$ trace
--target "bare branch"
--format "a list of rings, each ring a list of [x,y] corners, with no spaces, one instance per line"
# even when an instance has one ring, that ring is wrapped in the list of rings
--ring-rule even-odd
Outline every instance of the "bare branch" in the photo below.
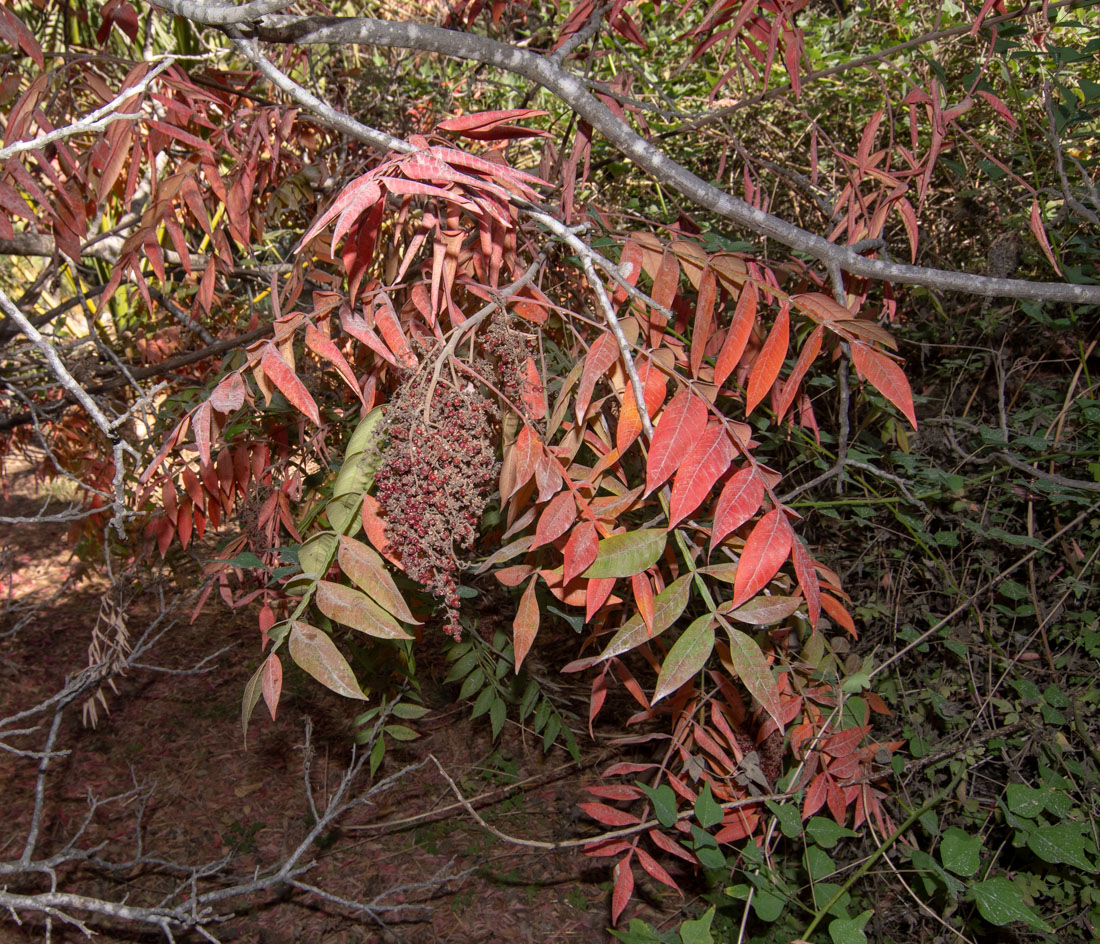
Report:
[[[866,258],[848,248],[831,242],[723,192],[674,161],[632,129],[586,89],[582,80],[544,56],[484,37],[426,25],[359,18],[271,16],[264,19],[250,34],[256,38],[281,44],[357,44],[416,49],[494,66],[526,78],[551,92],[603,134],[623,154],[654,177],[710,211],[739,226],[850,273],[869,278],[978,295],[1085,304],[1100,304],[1100,286],[1007,279],[917,266]],[[175,10],[182,0],[150,0],[160,7]],[[300,94],[295,99],[304,104],[307,99]],[[197,15],[196,22],[208,22]],[[325,104],[326,113],[334,112]]]

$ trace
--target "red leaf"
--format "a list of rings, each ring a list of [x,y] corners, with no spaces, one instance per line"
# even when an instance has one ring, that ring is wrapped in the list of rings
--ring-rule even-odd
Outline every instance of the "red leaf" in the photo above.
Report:
[[[717,290],[717,281],[712,269],[708,267],[704,269],[699,286],[691,340],[690,361],[691,373],[693,377],[697,377],[703,360],[705,349],[713,333],[714,327],[714,312]]]
[[[584,787],[585,791],[602,798],[620,801],[632,801],[642,797],[642,792],[639,787],[623,784],[617,785],[594,785]]]
[[[606,602],[612,591],[616,578],[611,577],[607,578],[589,578],[586,590],[586,622],[590,621]]]
[[[210,397],[210,405],[217,411],[223,413],[231,413],[242,406],[245,398],[246,388],[239,371],[233,371],[218,383]]]
[[[202,464],[207,466],[211,460],[211,403],[207,401],[198,406],[193,415],[191,423]]]
[[[821,596],[820,585],[812,558],[800,540],[796,538],[792,540],[792,558],[796,575],[806,601],[809,620],[812,629],[816,631],[821,609]]]
[[[762,400],[777,378],[788,351],[789,333],[789,303],[784,303],[772,329],[767,338],[753,366],[748,382],[746,394],[746,416],[750,415],[757,404]]]
[[[754,283],[746,283],[741,291],[729,330],[716,360],[714,383],[720,387],[742,358],[756,318],[758,291]]]
[[[261,679],[263,697],[274,722],[281,692],[283,673],[281,662],[275,653],[271,653],[265,663]]]
[[[995,111],[999,115],[1007,122],[1011,130],[1015,131],[1018,125],[1017,121],[1003,101],[991,92],[983,90],[979,90],[975,93],[985,99]]]
[[[872,348],[864,342],[854,340],[850,342],[852,361],[858,372],[905,415],[916,429],[917,423],[911,389],[902,369],[888,356]]]
[[[524,361],[522,391],[522,404],[527,410],[533,419],[541,419],[545,417],[547,410],[545,390],[535,362],[533,358],[529,357]]]
[[[636,825],[639,821],[638,817],[625,811],[597,802],[586,802],[578,804],[589,816],[606,825],[614,827],[622,827]]]
[[[542,445],[538,437],[529,426],[524,425],[519,432],[514,446],[515,462],[515,480],[510,493],[502,497],[505,501],[526,484],[534,475],[538,462],[542,455]]]
[[[869,726],[856,726],[837,733],[826,738],[821,745],[822,750],[835,758],[847,757],[855,752],[863,738],[870,730]]]
[[[651,492],[665,481],[677,468],[703,433],[706,426],[708,411],[706,402],[686,388],[676,395],[663,411],[655,429],[647,462],[646,495]]]
[[[622,860],[617,863],[613,870],[614,882],[612,897],[611,911],[612,923],[616,924],[627,904],[632,894],[634,886],[634,880],[630,862],[633,852],[629,852]]]
[[[735,576],[733,606],[737,607],[761,590],[776,574],[790,553],[793,533],[782,509],[777,508],[765,514],[753,529],[746,541]]]
[[[827,776],[823,773],[819,773],[810,783],[806,791],[802,812],[802,819],[807,820],[821,809],[825,802],[828,788]]]
[[[311,324],[307,323],[305,333],[305,341],[308,348],[333,364],[356,395],[362,400],[362,396],[353,371],[343,355],[334,343]]]
[[[532,550],[545,544],[550,543],[566,533],[577,517],[576,503],[573,494],[567,490],[556,495],[544,509],[538,523],[534,540],[530,546]]]
[[[1061,276],[1061,270],[1052,252],[1043,224],[1037,198],[1033,198],[1029,221],[1031,231],[1039,243],[1044,253],[1054,269]]]
[[[827,795],[827,805],[832,816],[838,824],[843,825],[846,819],[846,802],[845,791],[836,783],[830,780],[828,784]]]
[[[281,391],[288,401],[316,424],[321,425],[317,406],[311,395],[275,346],[267,343],[261,362],[262,371]]]
[[[413,367],[417,365],[418,360],[406,338],[393,307],[388,297],[382,296],[374,311],[375,324],[389,349],[393,352],[399,364],[404,367]]]
[[[546,131],[523,127],[500,127],[507,122],[548,115],[546,111],[534,109],[511,109],[476,113],[445,120],[436,125],[438,130],[451,131],[476,140],[494,140],[547,135]]]
[[[564,548],[563,585],[567,585],[577,576],[589,567],[596,557],[598,546],[598,535],[595,523],[591,521],[582,521],[575,526]]]
[[[515,659],[515,672],[519,672],[521,665],[535,638],[539,627],[539,610],[536,598],[535,587],[537,577],[532,577],[522,595],[513,624],[514,639],[513,643]]]
[[[732,460],[732,449],[727,431],[721,424],[713,423],[707,427],[677,471],[671,495],[669,525],[670,529],[682,519],[693,512],[709,495],[716,481],[726,472]]]
[[[765,486],[751,467],[747,467],[734,474],[724,487],[716,505],[712,533],[712,548],[717,546],[726,536],[750,519],[759,509],[765,493]]]
[[[363,214],[382,199],[381,189],[377,181],[368,176],[360,178],[352,183],[341,195],[340,202],[342,206],[330,245],[330,252],[335,255],[335,249],[342,236],[347,233]]]
[[[698,859],[678,843],[677,843],[659,830],[655,828],[647,834],[654,843],[664,851],[668,853],[676,856],[692,864],[698,865]]]
[[[578,386],[576,400],[576,414],[578,423],[583,423],[591,398],[596,383],[619,358],[620,353],[616,339],[610,332],[605,332],[593,343],[587,354],[583,371]]]
[[[637,848],[636,851],[640,864],[647,873],[657,880],[679,892],[681,891],[679,887],[668,872],[651,856],[641,848]]]

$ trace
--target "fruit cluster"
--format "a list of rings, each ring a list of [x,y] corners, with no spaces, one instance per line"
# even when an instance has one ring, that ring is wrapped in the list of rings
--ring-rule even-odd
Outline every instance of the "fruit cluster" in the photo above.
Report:
[[[400,557],[406,573],[440,600],[447,614],[446,631],[457,638],[461,635],[457,575],[462,565],[457,553],[471,547],[477,537],[482,513],[499,475],[492,434],[496,414],[495,405],[471,388],[460,392],[441,383],[431,393],[429,420],[425,421],[424,408],[429,392],[428,378],[422,372],[404,382],[391,404],[387,415],[389,442],[375,480],[375,495],[385,512],[389,544]]]
[[[513,404],[517,405],[526,412],[526,392],[530,382],[526,372],[527,360],[537,353],[533,338],[513,327],[511,318],[495,316],[488,328],[480,336],[481,349],[493,364],[495,374],[498,378],[501,391]],[[524,417],[530,421],[531,417]]]

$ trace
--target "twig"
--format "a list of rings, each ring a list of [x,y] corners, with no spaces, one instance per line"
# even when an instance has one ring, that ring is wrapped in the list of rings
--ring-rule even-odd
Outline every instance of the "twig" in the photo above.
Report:
[[[115,121],[122,120],[138,120],[143,116],[138,112],[123,112],[116,110],[127,100],[144,92],[156,77],[173,65],[176,61],[174,57],[169,56],[156,65],[141,81],[131,88],[125,90],[108,103],[75,122],[71,124],[29,140],[19,141],[0,149],[0,163],[17,154],[40,149],[63,139],[87,132],[99,132]]]

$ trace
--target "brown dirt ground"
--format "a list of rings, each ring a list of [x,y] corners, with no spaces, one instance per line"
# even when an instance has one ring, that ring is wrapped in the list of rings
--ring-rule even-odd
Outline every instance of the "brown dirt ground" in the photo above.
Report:
[[[55,763],[47,794],[42,851],[58,849],[86,812],[88,791],[103,796],[126,790],[136,782],[156,785],[145,814],[145,853],[177,861],[201,863],[235,851],[234,875],[274,861],[305,834],[307,819],[300,747],[307,715],[314,725],[313,785],[320,799],[336,784],[350,753],[351,720],[357,707],[306,679],[288,676],[276,723],[258,706],[245,748],[239,724],[242,688],[258,661],[254,613],[232,613],[214,597],[193,624],[184,615],[146,661],[180,669],[228,643],[235,644],[211,672],[197,676],[136,672],[108,697],[110,712],[94,729],[83,726],[77,711],[68,712],[58,746],[73,752]],[[216,930],[219,941],[273,944],[292,942],[522,942],[609,940],[606,861],[509,845],[488,834],[460,809],[437,771],[430,764],[359,809],[313,854],[318,866],[305,880],[347,899],[369,898],[389,887],[425,881],[453,858],[455,870],[476,869],[469,877],[409,899],[426,904],[414,920],[393,912],[386,931],[302,893],[257,896],[239,917]],[[491,744],[486,725],[469,721],[467,706],[445,704],[416,723],[424,736],[389,753],[382,774],[434,754],[478,803],[485,818],[510,835],[551,841],[585,834],[590,825],[575,811],[584,783],[595,781],[607,757],[579,730],[584,755],[579,767],[559,748],[544,756],[534,738],[510,722],[497,745]],[[59,688],[67,674],[86,666],[89,637],[105,582],[85,576],[64,542],[65,525],[0,526],[4,584],[0,607],[0,637],[20,606],[35,598],[56,594],[16,636],[0,639],[0,717],[31,705]],[[35,767],[32,762],[0,753],[0,861],[19,857],[30,812]],[[89,874],[63,876],[62,888],[149,904],[166,880],[137,871],[117,880]],[[109,805],[98,812],[86,838],[108,843],[103,854],[125,859],[134,854],[133,805]],[[12,477],[1,515],[34,515],[42,502],[32,475]],[[655,891],[626,912],[675,926],[684,900]],[[28,914],[20,931],[8,915],[0,916],[0,942],[43,939],[40,919]],[[99,942],[162,940],[160,933],[100,925]],[[151,600],[139,598],[129,615],[135,631],[152,611]],[[500,789],[504,767],[523,782],[508,794]],[[78,931],[54,929],[54,941],[86,940]],[[432,694],[438,702],[455,696],[441,688]]]

